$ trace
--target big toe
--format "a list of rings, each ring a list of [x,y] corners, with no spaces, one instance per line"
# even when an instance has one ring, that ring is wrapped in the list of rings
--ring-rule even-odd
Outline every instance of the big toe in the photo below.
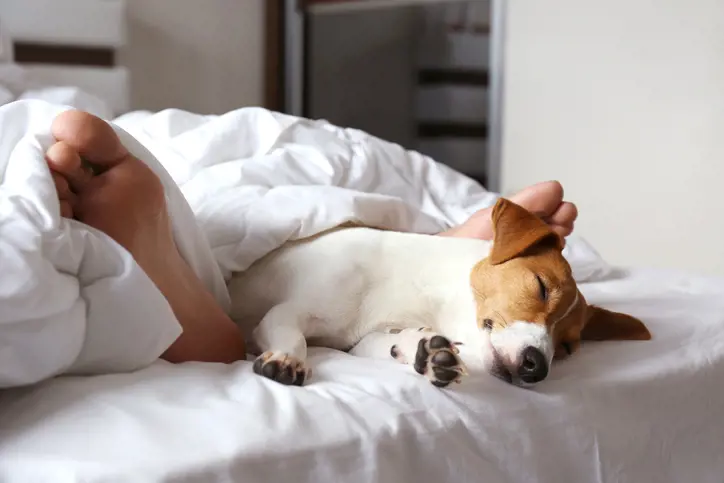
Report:
[[[542,218],[546,219],[554,214],[563,203],[564,191],[560,182],[556,181],[548,181],[535,184],[524,189],[509,198],[513,202]]]
[[[70,110],[62,113],[56,117],[52,124],[51,130],[54,137],[65,146],[76,153],[79,157],[89,161],[96,169],[103,170],[110,168],[128,156],[128,152],[123,146],[115,132],[109,124],[101,119],[86,112],[74,110]]]

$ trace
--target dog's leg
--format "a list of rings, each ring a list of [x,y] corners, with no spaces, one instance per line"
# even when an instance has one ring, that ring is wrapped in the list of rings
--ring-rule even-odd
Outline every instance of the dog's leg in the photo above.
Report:
[[[261,353],[254,362],[253,369],[255,373],[285,385],[291,385],[302,386],[311,375],[311,371],[306,366],[307,348],[306,341],[302,328],[303,321],[300,317],[297,308],[289,304],[282,304],[274,307],[266,314],[253,333],[254,342]]]
[[[437,387],[445,387],[454,382],[459,382],[466,371],[455,344],[445,337],[423,327],[410,329],[390,329],[385,332],[373,332],[365,336],[354,348],[350,350],[350,354],[362,357],[375,358],[392,358],[404,364],[411,364],[417,372],[425,376]]]

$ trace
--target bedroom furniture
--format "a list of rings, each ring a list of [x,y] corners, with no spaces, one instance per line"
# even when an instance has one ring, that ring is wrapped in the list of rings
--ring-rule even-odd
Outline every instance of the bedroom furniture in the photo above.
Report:
[[[271,1],[267,6],[267,78],[277,81],[267,83],[267,106],[289,113],[302,116],[308,115],[309,97],[309,73],[311,63],[315,61],[309,53],[309,26],[311,17],[343,12],[370,11],[414,6],[451,5],[465,3],[469,0],[308,0],[303,2],[296,0]],[[499,187],[502,132],[503,53],[506,4],[504,0],[491,0],[490,29],[487,51],[481,48],[480,57],[487,59],[488,68],[484,74],[476,73],[462,82],[468,85],[472,82],[477,85],[487,87],[486,120],[484,124],[450,124],[441,127],[439,123],[422,123],[418,130],[423,138],[430,138],[426,145],[443,154],[451,151],[449,145],[454,144],[453,153],[457,151],[464,158],[474,157],[476,150],[485,149],[485,175],[486,187],[494,191]],[[424,82],[440,82],[439,71],[431,74],[423,68],[419,78]],[[456,135],[465,139],[462,143],[446,142],[451,136]],[[487,0],[471,0],[483,2]]]
[[[35,79],[48,84],[76,86],[103,99],[118,115],[129,110],[129,71],[116,63],[117,52],[126,42],[125,19],[125,0],[65,0],[61,2],[54,0],[0,0],[0,20],[14,41],[14,61],[26,68]]]
[[[421,7],[424,20],[423,29],[417,40],[416,130],[417,142],[415,149],[479,181],[483,186],[487,186],[487,149],[489,106],[490,18],[488,1],[454,4],[435,4]]]

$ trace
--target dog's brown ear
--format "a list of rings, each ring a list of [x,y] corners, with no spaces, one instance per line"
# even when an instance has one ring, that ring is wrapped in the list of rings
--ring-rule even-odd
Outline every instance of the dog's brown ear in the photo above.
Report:
[[[587,320],[581,332],[581,339],[592,341],[619,340],[651,340],[651,335],[647,327],[639,319],[625,314],[614,312],[594,306],[588,306]]]
[[[494,207],[491,216],[494,235],[493,245],[489,258],[491,264],[496,265],[507,261],[521,255],[534,246],[546,243],[559,250],[563,249],[562,239],[540,218],[518,205],[504,198],[500,198]]]

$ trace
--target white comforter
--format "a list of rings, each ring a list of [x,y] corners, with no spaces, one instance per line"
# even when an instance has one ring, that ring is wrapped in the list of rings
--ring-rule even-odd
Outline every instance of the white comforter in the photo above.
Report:
[[[252,375],[248,361],[229,366],[194,364],[176,366],[154,361],[180,330],[163,298],[124,250],[102,234],[81,224],[60,219],[52,183],[43,159],[51,120],[62,108],[39,102],[18,102],[0,108],[0,308],[0,387],[21,386],[61,374],[66,376],[0,393],[0,481],[427,481],[658,481],[722,481],[724,422],[719,415],[724,393],[718,381],[724,380],[724,282],[693,277],[612,271],[583,240],[570,238],[566,253],[589,301],[643,317],[654,333],[654,342],[589,345],[571,361],[558,365],[541,390],[525,391],[479,375],[452,391],[439,391],[395,362],[365,361],[329,350],[314,350],[315,382],[304,388],[287,388]],[[124,143],[155,170],[164,180],[179,248],[223,306],[229,302],[223,281],[287,240],[308,236],[348,220],[397,229],[431,233],[464,220],[472,211],[492,204],[496,198],[473,182],[423,156],[353,130],[254,109],[244,109],[221,116],[200,116],[178,111],[132,114],[116,121]],[[87,378],[71,375],[115,373]]]
[[[232,271],[243,269],[287,240],[310,236],[352,219],[374,226],[431,233],[463,220],[472,212],[493,203],[495,196],[471,181],[428,158],[356,131],[252,108],[235,111],[220,117],[206,117],[175,110],[155,114],[135,113],[116,120],[119,133],[130,150],[149,163],[165,183],[177,241],[182,252],[224,308],[229,304],[225,283]],[[49,133],[51,121],[63,108],[39,101],[22,101],[0,107],[0,173],[3,182],[0,186],[0,258],[4,271],[0,284],[3,310],[0,319],[0,388],[33,383],[58,374],[92,374],[129,371],[149,365],[178,336],[180,329],[167,304],[129,255],[102,233],[59,216],[57,196],[43,154],[53,141]],[[604,265],[583,242],[573,242],[569,250],[582,276],[589,276]]]

